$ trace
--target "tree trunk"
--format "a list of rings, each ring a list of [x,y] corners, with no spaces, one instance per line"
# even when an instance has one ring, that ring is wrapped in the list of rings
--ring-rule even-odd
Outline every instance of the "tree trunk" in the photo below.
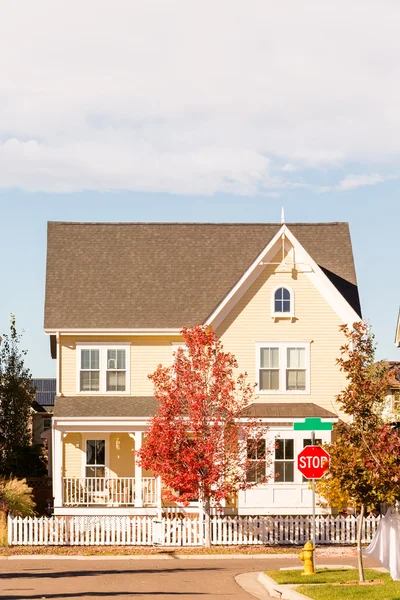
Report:
[[[365,509],[365,505],[362,503],[360,513],[358,519],[357,544],[358,559],[359,581],[365,582],[364,573],[363,560],[361,543],[362,537],[362,532],[364,520]]]
[[[204,543],[206,548],[211,548],[211,531],[210,508],[210,496],[205,496],[203,505],[204,515],[204,524],[205,528],[204,535]]]

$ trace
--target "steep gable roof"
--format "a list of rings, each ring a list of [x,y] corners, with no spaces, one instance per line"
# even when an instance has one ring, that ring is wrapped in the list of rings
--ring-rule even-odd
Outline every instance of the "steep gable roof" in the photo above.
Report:
[[[209,224],[187,223],[72,223],[50,222],[48,228],[45,322],[45,330],[72,329],[92,329],[179,328],[203,322],[235,285],[249,266],[278,232],[280,224]],[[323,223],[319,224],[287,224],[290,230],[356,312],[361,313],[348,223]]]

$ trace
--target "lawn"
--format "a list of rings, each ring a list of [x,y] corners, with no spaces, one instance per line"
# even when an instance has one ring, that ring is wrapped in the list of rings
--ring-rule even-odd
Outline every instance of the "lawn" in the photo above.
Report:
[[[322,569],[317,572],[315,576],[302,576],[300,570],[294,571],[269,571],[265,573],[273,578],[278,584],[302,584],[295,590],[314,600],[355,600],[400,600],[400,582],[393,581],[388,573],[384,573],[370,569],[365,569],[365,580],[379,580],[384,581],[384,584],[370,586],[366,585],[359,586],[355,585],[341,586],[333,586],[332,583],[358,580],[358,573],[357,569],[338,570],[330,569]],[[309,580],[318,585],[308,584]]]

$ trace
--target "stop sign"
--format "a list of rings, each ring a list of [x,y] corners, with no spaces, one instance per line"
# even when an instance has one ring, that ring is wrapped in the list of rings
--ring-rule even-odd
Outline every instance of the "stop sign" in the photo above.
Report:
[[[322,477],[326,469],[328,468],[330,460],[330,456],[321,446],[315,445],[308,445],[298,454],[297,465],[300,472],[308,479],[318,479]]]

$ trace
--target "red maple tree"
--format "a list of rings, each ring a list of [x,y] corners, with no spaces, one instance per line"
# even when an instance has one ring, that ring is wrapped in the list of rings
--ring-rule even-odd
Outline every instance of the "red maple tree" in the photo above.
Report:
[[[252,400],[254,387],[247,382],[246,374],[234,376],[238,365],[234,356],[223,351],[222,345],[213,331],[201,326],[181,330],[184,347],[180,347],[174,354],[174,363],[167,367],[160,366],[149,377],[154,383],[154,394],[159,403],[157,414],[151,419],[149,430],[139,456],[142,466],[153,471],[155,476],[160,476],[163,483],[163,497],[167,500],[186,504],[195,497],[202,501],[205,519],[205,544],[210,546],[210,504],[234,497],[238,491],[250,488],[266,480],[271,455],[265,441],[266,427],[257,419],[244,416],[243,412]]]

